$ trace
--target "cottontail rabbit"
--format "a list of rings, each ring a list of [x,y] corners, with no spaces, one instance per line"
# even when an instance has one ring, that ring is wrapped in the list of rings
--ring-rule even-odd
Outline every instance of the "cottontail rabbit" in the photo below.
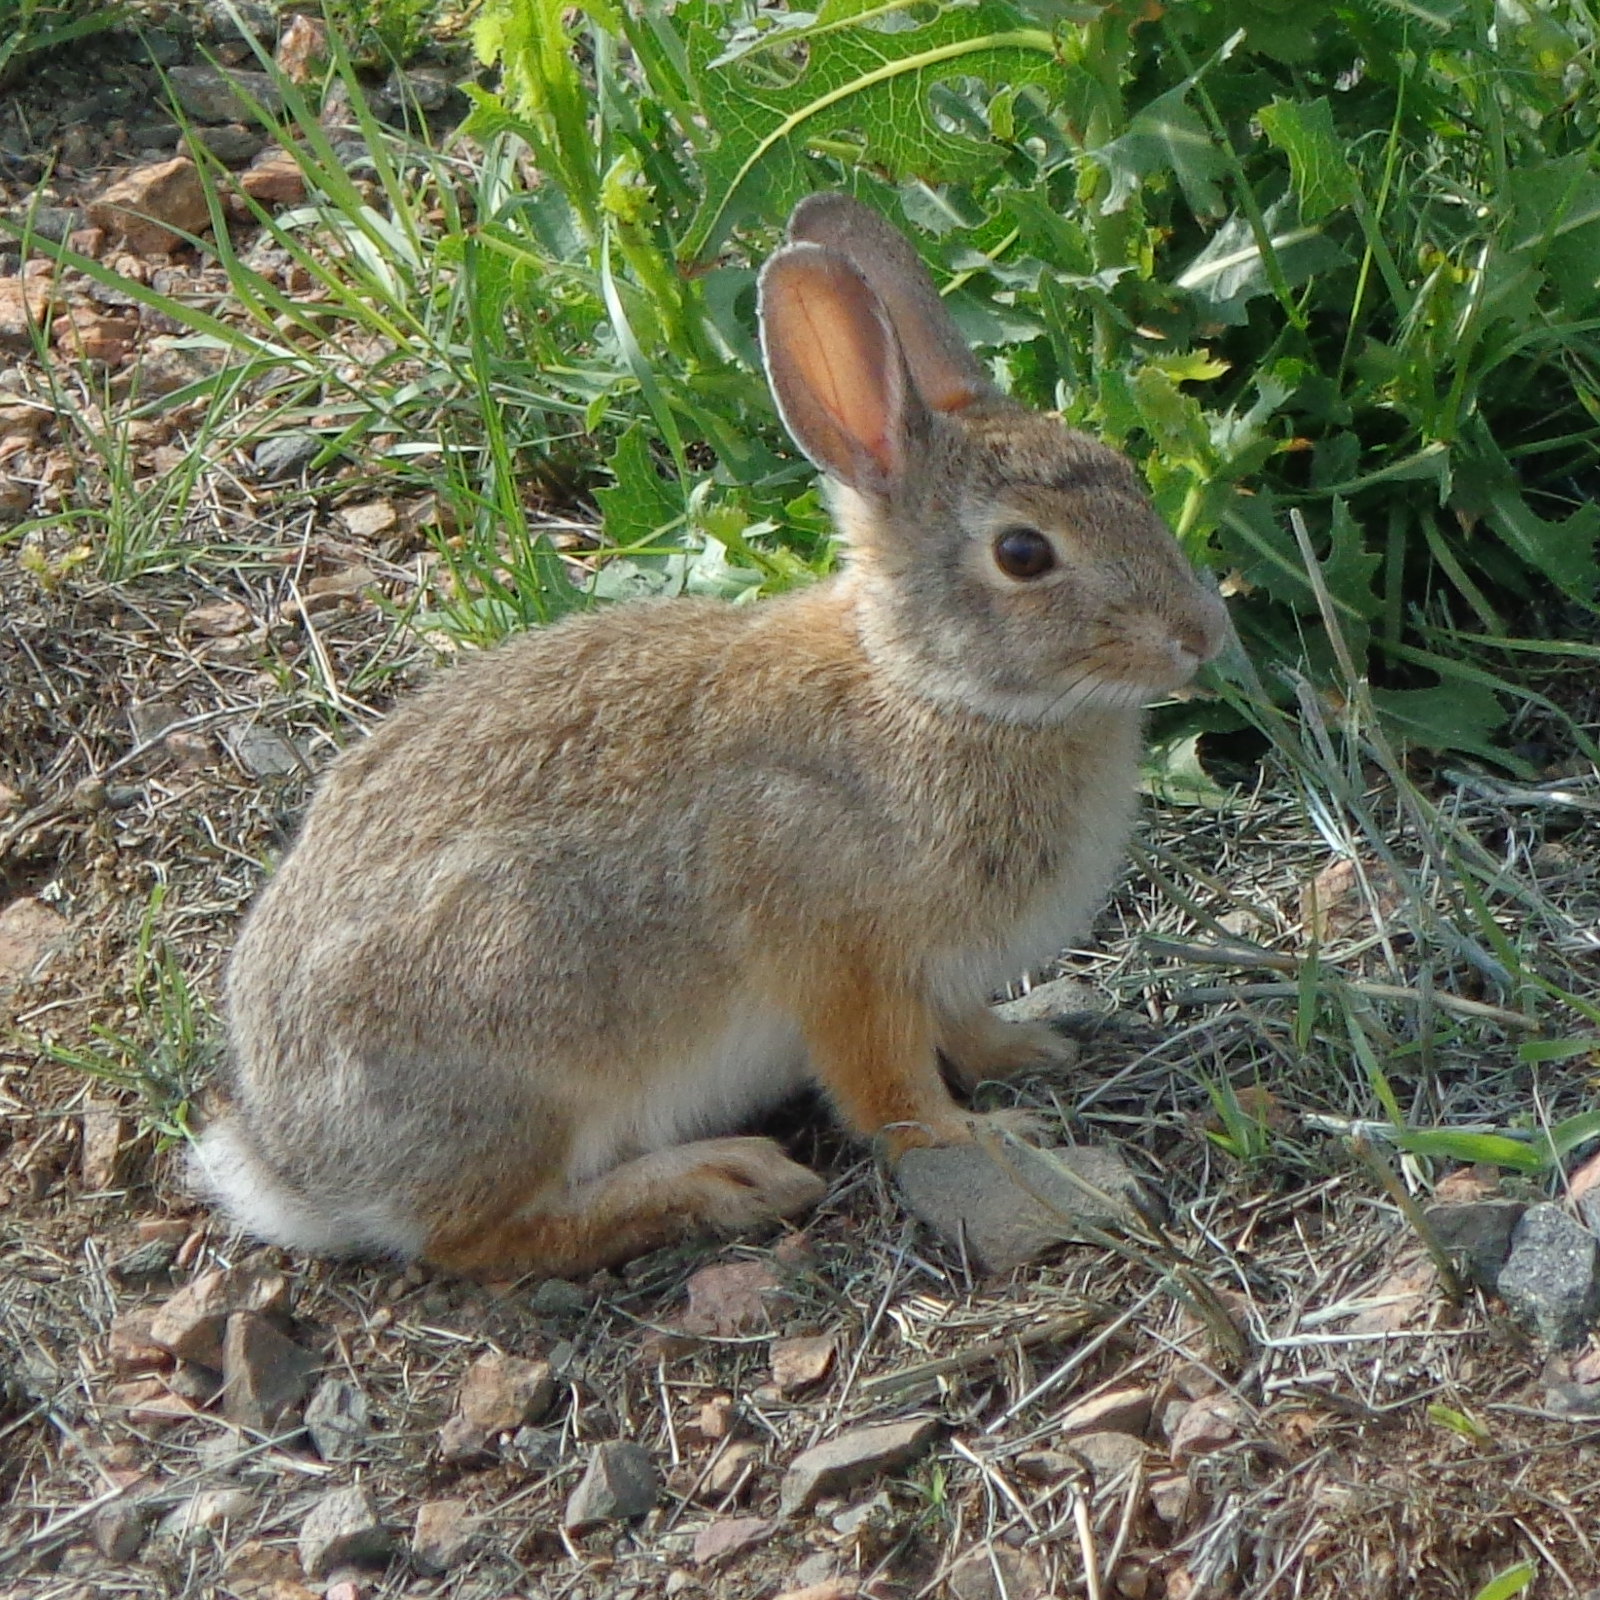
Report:
[[[310,807],[300,836],[242,930],[227,979],[236,1107],[198,1141],[197,1183],[251,1234],[313,1252],[417,1255],[454,1270],[581,1274],[703,1228],[734,1230],[815,1204],[825,1185],[767,1139],[725,1136],[801,1084],[819,1084],[848,1128],[888,1150],[972,1140],[977,1119],[950,1098],[939,1063],[967,1085],[1051,1059],[1054,1035],[994,1019],[985,996],[1078,936],[1122,856],[1134,800],[1143,703],[1185,683],[1223,642],[1225,611],[1194,574],[1122,456],[1001,395],[961,340],[910,244],[876,214],[842,195],[804,201],[760,279],[760,328],[770,381],[790,434],[830,480],[849,563],[828,582],[749,609],[687,598],[602,609],[519,638],[452,672],[333,764]]]

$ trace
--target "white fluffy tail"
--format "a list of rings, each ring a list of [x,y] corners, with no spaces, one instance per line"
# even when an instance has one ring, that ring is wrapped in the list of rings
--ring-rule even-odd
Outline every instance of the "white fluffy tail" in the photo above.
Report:
[[[230,1118],[210,1125],[190,1149],[188,1168],[189,1185],[196,1194],[222,1211],[237,1228],[260,1240],[311,1254],[416,1256],[423,1242],[423,1232],[414,1220],[400,1215],[393,1206],[380,1203],[333,1203],[325,1210],[290,1190],[258,1155],[236,1121]]]

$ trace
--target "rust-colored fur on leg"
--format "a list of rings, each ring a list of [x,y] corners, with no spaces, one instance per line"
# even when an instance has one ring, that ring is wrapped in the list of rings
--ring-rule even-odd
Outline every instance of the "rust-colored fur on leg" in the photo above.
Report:
[[[513,1212],[477,1224],[438,1230],[424,1246],[424,1258],[450,1270],[471,1274],[535,1271],[562,1277],[581,1276],[701,1232],[734,1232],[802,1212],[820,1200],[827,1187],[813,1172],[789,1160],[772,1141],[761,1138],[729,1138],[695,1142],[635,1159],[595,1179],[526,1204]]]
[[[1056,1070],[1075,1064],[1079,1053],[1076,1041],[1061,1035],[1043,1021],[1012,1022],[997,1017],[986,1007],[978,1007],[940,1022],[938,1044],[956,1081],[968,1091],[982,1082],[1005,1079],[1023,1073]]]

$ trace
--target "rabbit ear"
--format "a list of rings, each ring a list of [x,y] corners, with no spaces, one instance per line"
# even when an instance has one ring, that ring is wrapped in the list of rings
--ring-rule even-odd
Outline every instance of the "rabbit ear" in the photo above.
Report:
[[[817,243],[845,257],[863,276],[885,308],[899,340],[913,382],[923,402],[933,411],[954,413],[996,390],[955,326],[919,256],[910,242],[878,213],[843,193],[815,193],[799,203],[790,219],[789,239]]]
[[[785,245],[768,260],[759,280],[759,318],[766,369],[785,425],[802,450],[826,473],[862,492],[885,496],[904,471],[908,427],[917,404],[910,390],[900,347],[886,312],[860,272],[841,256],[812,243]]]

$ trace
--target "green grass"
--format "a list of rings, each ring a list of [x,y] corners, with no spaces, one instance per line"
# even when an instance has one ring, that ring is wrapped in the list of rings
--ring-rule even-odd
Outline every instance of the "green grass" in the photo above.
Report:
[[[117,24],[125,14],[121,6],[90,6],[82,0],[0,0],[0,88],[17,82],[30,60]]]

